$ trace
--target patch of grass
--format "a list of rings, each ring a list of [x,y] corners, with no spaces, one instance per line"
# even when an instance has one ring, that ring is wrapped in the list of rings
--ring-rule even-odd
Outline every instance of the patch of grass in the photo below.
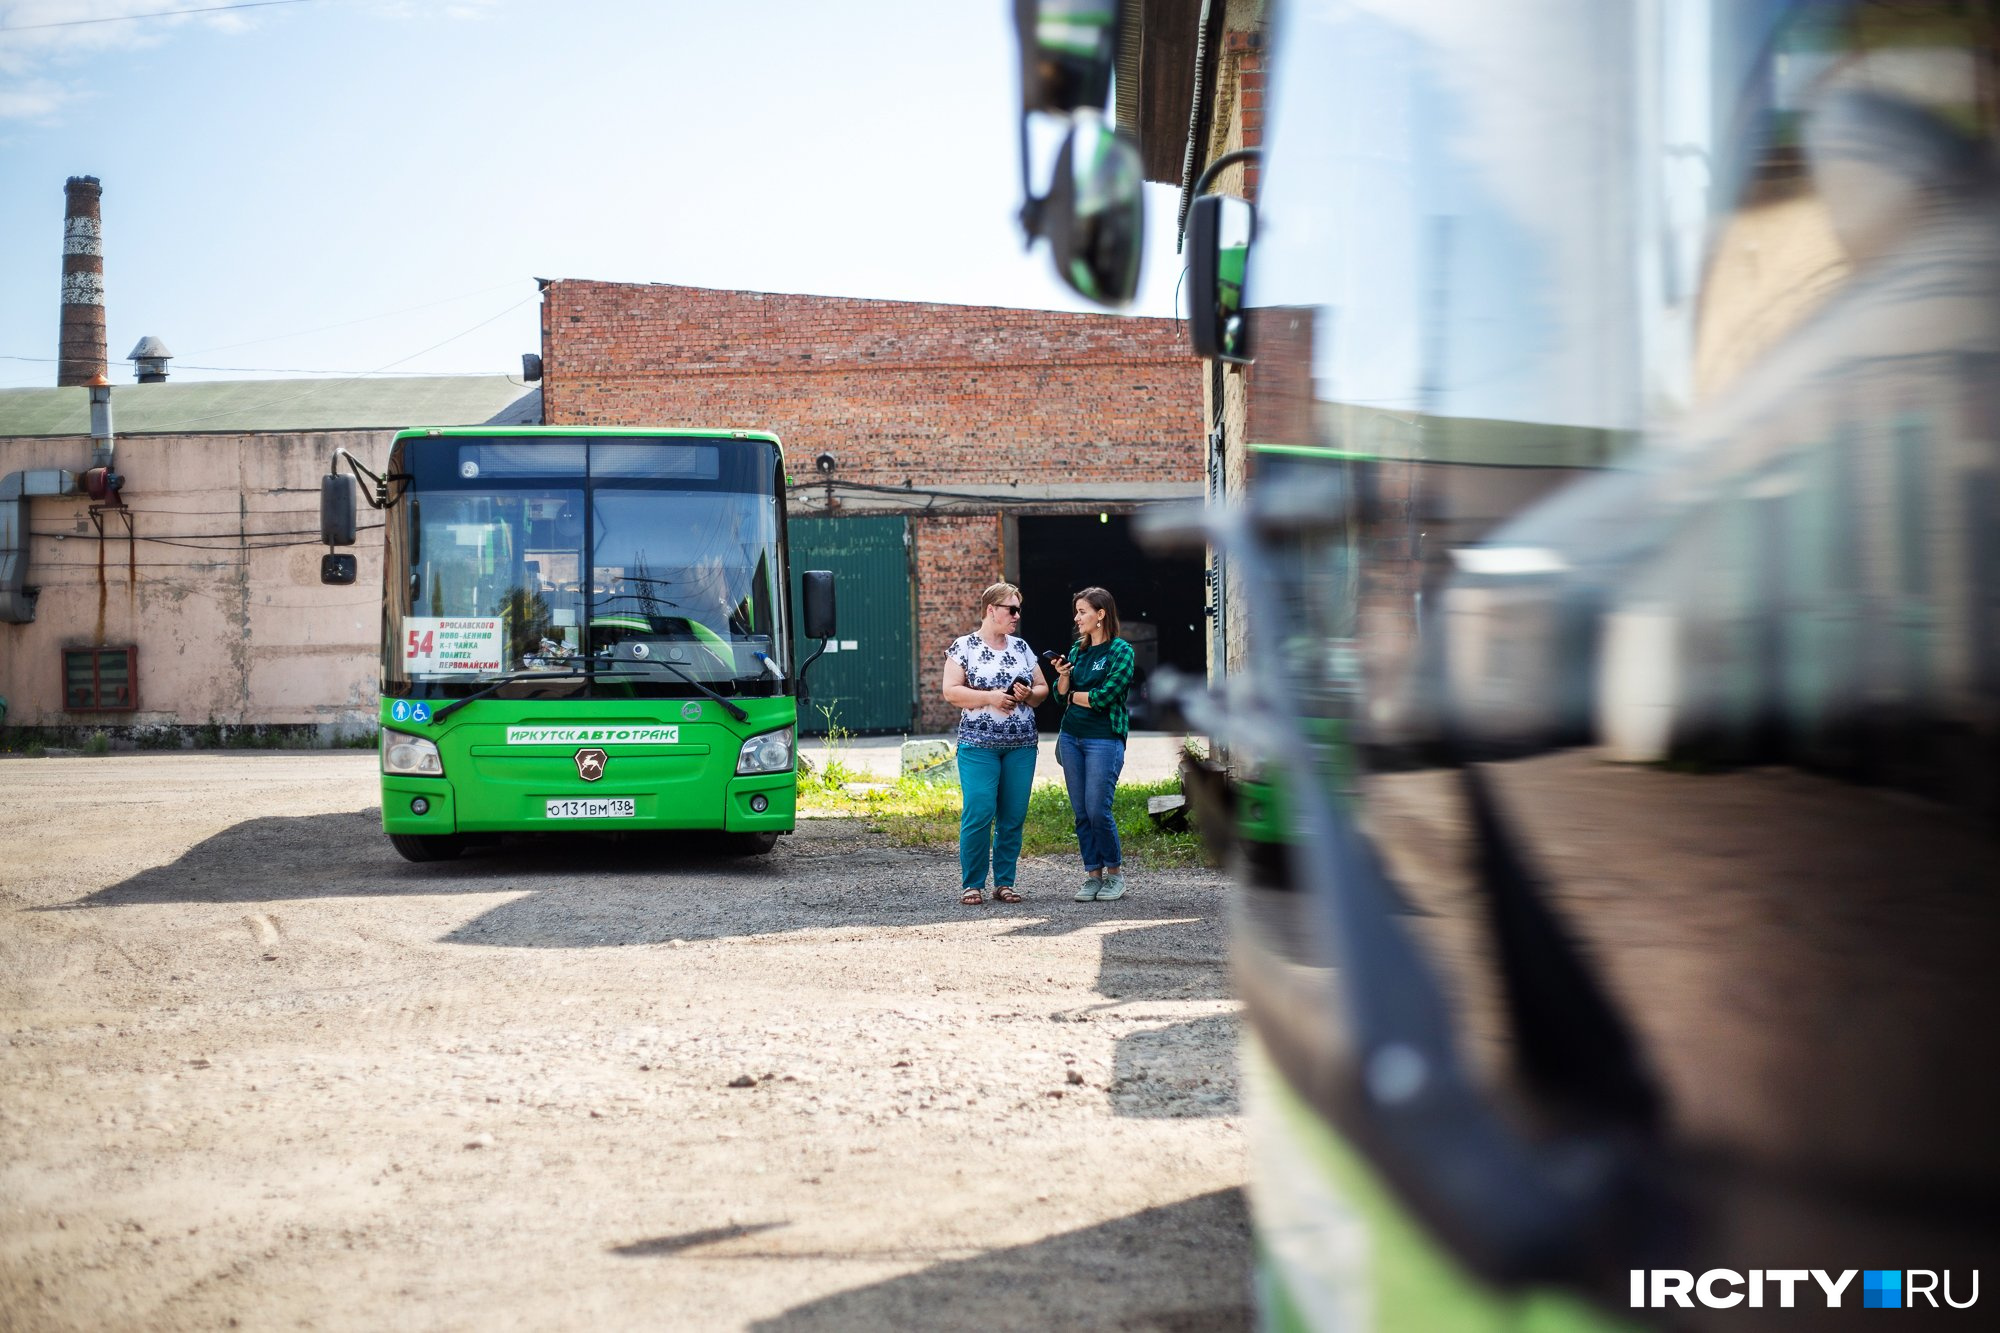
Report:
[[[803,812],[868,819],[871,828],[901,846],[956,846],[961,808],[960,792],[956,786],[907,778],[866,793],[846,793],[839,783],[817,773],[801,782],[798,801]],[[1181,792],[1178,778],[1148,783],[1120,784],[1114,796],[1113,807],[1126,864],[1152,868],[1204,864],[1203,848],[1195,831],[1169,832],[1154,825],[1146,810],[1147,797]],[[1032,789],[1023,840],[1023,855],[1075,855],[1077,848],[1073,817],[1063,785],[1044,781]]]
[[[83,744],[82,749],[84,754],[94,756],[100,756],[109,754],[111,749],[110,738],[102,732],[98,732],[91,735]]]
[[[843,786],[848,783],[864,780],[866,775],[856,770],[841,757],[853,734],[838,722],[836,706],[831,705],[813,705],[825,720],[826,728],[822,738],[824,757],[816,764],[807,763],[801,754],[800,798],[802,802],[812,793],[829,798],[839,798]]]

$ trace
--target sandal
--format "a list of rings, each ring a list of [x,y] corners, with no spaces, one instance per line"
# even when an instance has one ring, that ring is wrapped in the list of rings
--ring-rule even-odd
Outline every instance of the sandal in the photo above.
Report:
[[[969,888],[964,891],[960,900],[962,905],[969,906],[982,905],[984,901],[984,895],[982,890],[975,888]]]
[[[994,897],[997,902],[1012,904],[1017,904],[1024,901],[1023,897],[1011,886],[998,886],[995,891]]]

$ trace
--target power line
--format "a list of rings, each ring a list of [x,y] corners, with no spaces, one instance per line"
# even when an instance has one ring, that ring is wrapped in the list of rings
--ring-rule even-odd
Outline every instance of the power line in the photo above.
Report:
[[[1187,497],[1123,496],[1118,495],[1042,496],[1005,495],[951,490],[928,486],[909,486],[842,481],[800,480],[790,484],[787,491],[808,496],[829,486],[836,490],[915,499],[956,501],[967,505],[1005,508],[1068,505],[1088,507],[1109,505],[1145,507],[1176,502]]]
[[[296,403],[321,393],[328,387],[353,382],[388,372],[390,368],[439,348],[495,322],[539,297],[538,293],[513,304],[493,316],[426,348],[391,361],[372,371],[341,378],[332,378],[316,381],[308,388],[264,405],[267,409]],[[181,430],[210,421],[225,419],[232,413],[221,412],[153,424],[148,428],[154,433]]]
[[[231,373],[324,375],[360,379],[381,376],[439,376],[439,371],[402,371],[382,370],[362,371],[322,368],[236,367],[189,365],[176,365],[177,372],[190,370]],[[14,355],[0,355],[0,360],[34,363],[53,364],[63,359]]]
[[[229,344],[197,349],[193,354],[199,355],[215,351],[229,350],[339,329],[449,304],[513,286],[520,280],[511,279],[488,287],[417,305],[305,330],[266,336]]]
[[[193,8],[48,22],[36,24],[0,27],[0,32],[21,32],[151,19],[303,3],[308,0],[242,0],[242,2]]]
[[[388,363],[373,373],[384,373],[388,368],[423,355],[442,347],[494,322],[537,299],[538,295],[525,298],[503,310],[494,316],[428,347]]]
[[[186,534],[179,537],[159,536],[141,533],[118,534],[31,532],[31,536],[42,539],[111,542],[122,540],[148,542],[221,555],[244,550],[264,550],[306,546],[318,546],[324,544],[316,534],[303,540],[281,541],[250,541],[249,538],[287,535],[283,533],[252,533]],[[384,527],[380,523],[361,525],[356,531],[370,531]],[[223,542],[225,545],[201,545],[196,542]]]

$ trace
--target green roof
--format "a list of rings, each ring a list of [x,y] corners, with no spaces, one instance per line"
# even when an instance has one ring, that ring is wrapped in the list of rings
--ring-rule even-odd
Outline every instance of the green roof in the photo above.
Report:
[[[118,435],[214,432],[281,432],[497,424],[537,424],[540,419],[540,391],[502,374],[334,379],[330,378],[242,381],[194,381],[113,386],[113,428]],[[0,389],[0,436],[89,435],[89,409],[86,389],[67,388]]]

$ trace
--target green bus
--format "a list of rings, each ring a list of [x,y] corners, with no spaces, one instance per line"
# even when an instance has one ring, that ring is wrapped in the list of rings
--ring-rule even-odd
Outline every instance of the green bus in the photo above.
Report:
[[[356,478],[384,521],[380,741],[383,826],[397,852],[413,862],[453,859],[470,843],[522,832],[715,830],[741,853],[764,853],[794,827],[799,669],[794,668],[781,442],[764,432],[607,428],[477,427],[401,431],[379,476],[343,453],[355,477],[328,475],[322,482],[322,536],[331,547],[354,542]],[[833,633],[832,576],[820,571],[804,577],[805,632],[823,639]],[[323,582],[352,583],[356,557],[333,553],[322,562]]]

